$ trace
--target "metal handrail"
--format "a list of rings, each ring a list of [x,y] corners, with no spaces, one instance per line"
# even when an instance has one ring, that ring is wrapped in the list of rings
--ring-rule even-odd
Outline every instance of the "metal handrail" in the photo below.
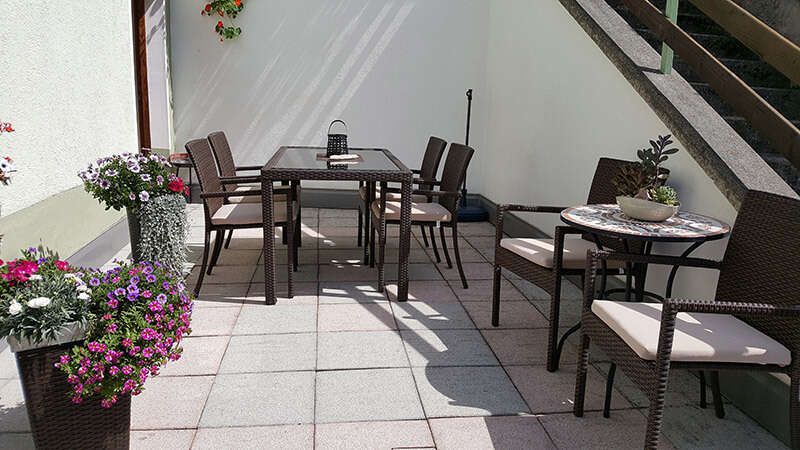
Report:
[[[628,9],[671,51],[675,51],[693,70],[712,87],[717,94],[752,125],[755,129],[769,140],[775,149],[785,156],[794,166],[800,168],[800,130],[778,111],[687,33],[674,23],[662,12],[646,0],[622,0]],[[765,41],[763,37],[751,40],[751,45],[759,48],[763,54],[772,52],[764,50],[761,46]],[[668,12],[677,16],[677,1],[668,0],[668,6],[674,6],[674,10]],[[662,56],[662,70],[667,62],[671,67],[671,55]],[[730,0],[714,0],[714,4],[731,3]],[[741,34],[743,30],[729,31],[732,35]],[[689,0],[695,3],[705,4],[705,0]],[[725,20],[719,26],[730,25],[729,21]],[[796,56],[800,59],[800,49],[796,49]],[[793,67],[793,63],[788,65],[789,71]],[[791,51],[791,47],[781,47]],[[764,27],[770,28],[759,21]],[[759,41],[759,45],[752,44]]]

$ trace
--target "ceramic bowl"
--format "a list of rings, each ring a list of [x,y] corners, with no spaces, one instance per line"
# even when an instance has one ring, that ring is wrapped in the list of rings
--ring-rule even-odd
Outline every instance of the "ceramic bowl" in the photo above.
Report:
[[[638,198],[623,196],[617,196],[617,203],[624,214],[633,219],[654,222],[659,222],[664,221],[672,217],[678,212],[679,206],[670,206],[648,200]]]

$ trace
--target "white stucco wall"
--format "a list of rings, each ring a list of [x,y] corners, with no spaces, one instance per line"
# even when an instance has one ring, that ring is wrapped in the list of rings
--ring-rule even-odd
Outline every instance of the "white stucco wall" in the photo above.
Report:
[[[483,150],[477,157],[483,194],[496,202],[567,206],[585,202],[597,160],[603,156],[635,160],[637,149],[648,146],[648,139],[670,132],[589,37],[557,0],[492,0],[491,7],[487,68],[487,83],[489,87],[488,125]],[[667,165],[672,171],[670,182],[678,191],[685,209],[707,214],[733,222],[735,210],[685,150],[670,159]],[[707,297],[713,294],[716,279],[713,272],[687,271],[680,274],[676,294]],[[529,216],[525,218],[549,234],[560,221],[553,215]],[[705,245],[697,254],[720,257],[724,242]],[[664,273],[650,270],[650,286],[663,293]],[[684,246],[660,246],[657,251],[676,253]]]
[[[145,17],[147,50],[147,72],[151,147],[159,149],[172,149],[172,114],[170,101],[171,95],[168,65],[167,12],[166,0],[147,0]]]
[[[0,201],[3,215],[10,214],[80,184],[76,172],[85,164],[98,156],[110,153],[136,150],[137,142],[132,64],[131,21],[129,0],[94,1],[89,12],[84,2],[23,2],[1,1],[2,23],[0,31],[0,120],[12,122],[17,132],[0,137],[0,153],[12,155],[19,171],[10,186],[0,186]]]
[[[463,141],[467,87],[476,89],[476,103],[483,97],[488,0],[416,0],[384,1],[276,0],[249,2],[237,21],[244,31],[239,40],[220,43],[211,29],[216,20],[201,16],[196,2],[170,3],[172,69],[176,147],[182,148],[186,141],[219,129],[226,131],[239,164],[263,164],[280,145],[323,145],[328,124],[334,118],[342,118],[349,124],[349,145],[387,147],[411,166],[419,165],[428,136],[437,135],[449,141]],[[481,140],[481,116],[474,117],[475,141]]]

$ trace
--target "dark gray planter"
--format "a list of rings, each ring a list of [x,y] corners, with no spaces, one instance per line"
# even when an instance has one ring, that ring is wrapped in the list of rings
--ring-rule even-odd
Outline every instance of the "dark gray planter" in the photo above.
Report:
[[[131,245],[131,254],[134,261],[141,261],[141,253],[139,248],[139,244],[141,237],[141,227],[138,215],[129,209],[126,209],[129,229],[129,233]]]

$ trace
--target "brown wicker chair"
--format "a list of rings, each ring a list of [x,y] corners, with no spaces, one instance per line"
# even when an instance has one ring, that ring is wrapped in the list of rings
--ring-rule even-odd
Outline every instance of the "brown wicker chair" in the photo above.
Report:
[[[207,139],[195,139],[185,145],[197,173],[204,205],[205,227],[205,235],[201,271],[194,291],[196,296],[201,288],[205,274],[217,263],[226,231],[253,228],[263,229],[262,204],[258,202],[225,203],[224,200],[233,196],[251,196],[261,199],[261,190],[235,191],[224,191],[224,185],[241,183],[240,178],[220,178],[217,173],[211,147]],[[296,206],[293,201],[275,202],[274,212],[275,224],[288,229],[288,263],[297,265],[297,254],[293,229]],[[216,232],[214,246],[209,264],[210,234]],[[288,200],[294,200],[289,187],[281,187]]]
[[[558,369],[561,351],[566,338],[579,328],[579,324],[573,327],[558,340],[561,288],[562,278],[567,275],[583,276],[586,251],[597,248],[597,244],[588,236],[566,239],[569,234],[582,234],[579,230],[566,226],[556,226],[554,239],[516,239],[504,238],[503,222],[505,214],[512,211],[559,214],[566,207],[507,205],[500,205],[497,211],[493,293],[492,324],[499,327],[501,273],[504,268],[535,284],[549,293],[551,297],[547,359],[547,370],[552,372]],[[611,181],[621,168],[632,163],[628,161],[606,158],[601,158],[598,163],[587,199],[587,204],[615,203],[616,190]],[[604,248],[612,250],[623,250],[626,244],[617,240],[608,240],[600,243]],[[643,290],[644,276],[631,269],[637,284],[637,292]],[[625,263],[607,268],[609,274],[618,273],[624,268]]]
[[[238,177],[241,182],[224,184],[223,191],[229,191],[244,192],[254,190],[260,192],[260,174],[244,175],[239,175],[239,172],[258,171],[263,167],[258,165],[246,166],[237,166],[234,161],[230,145],[224,132],[219,131],[208,134],[208,138],[220,177],[233,179]],[[231,196],[224,199],[224,203],[261,203],[261,197],[253,195]],[[301,192],[299,187],[295,193],[295,199],[297,206],[297,212],[296,223],[300,224],[301,206]],[[279,192],[274,195],[275,202],[286,202],[286,193]],[[301,246],[301,238],[300,227],[296,227],[295,237],[297,245]],[[225,241],[224,248],[228,249],[234,230],[230,230]],[[284,231],[283,242],[287,243],[287,239]],[[285,181],[282,185],[289,185]]]
[[[412,173],[425,180],[435,180],[447,142],[432,135],[429,139],[420,169],[412,169]],[[375,192],[370,195],[368,183],[360,183],[359,190],[360,202],[359,206],[358,239],[358,246],[364,245],[364,258],[367,262],[368,254],[370,222],[370,199],[380,195],[380,189],[376,188]],[[437,262],[441,262],[440,257],[433,234],[433,226],[429,225],[434,252]],[[432,199],[422,195],[414,195],[411,201],[428,202]],[[429,246],[424,224],[420,226],[425,247]],[[390,200],[400,200],[400,194],[392,192],[386,197]],[[432,189],[431,185],[419,186],[425,189]],[[362,233],[365,238],[362,240]]]
[[[458,222],[457,211],[460,194],[459,188],[463,182],[471,159],[474,153],[473,149],[464,145],[453,143],[450,147],[443,169],[441,182],[427,179],[416,179],[415,183],[421,186],[439,186],[438,190],[427,189],[413,190],[411,194],[425,196],[425,202],[412,202],[411,215],[411,225],[429,226],[432,234],[433,226],[438,224],[442,239],[443,248],[449,266],[452,267],[446,243],[444,227],[450,227],[457,268],[464,288],[469,288],[463,271],[458,244]],[[386,187],[386,183],[382,183],[379,198],[370,205],[372,215],[370,245],[370,254],[375,254],[375,234],[377,230],[379,242],[378,264],[379,268],[379,290],[383,291],[384,258],[386,239],[386,224],[400,224],[401,199],[389,200],[389,194],[400,193],[399,189]],[[426,201],[434,197],[436,201]]]
[[[646,395],[650,402],[644,448],[656,448],[659,440],[670,369],[723,370],[755,370],[789,374],[790,380],[790,413],[791,447],[800,450],[800,278],[797,274],[800,258],[800,200],[754,191],[747,194],[741,207],[722,261],[664,256],[647,256],[592,251],[588,256],[582,318],[582,327],[575,395],[574,414],[579,417],[583,415],[590,342],[598,346]],[[716,298],[711,301],[667,299],[662,303],[638,303],[595,300],[595,276],[602,261],[633,262],[684,266],[720,270]]]

